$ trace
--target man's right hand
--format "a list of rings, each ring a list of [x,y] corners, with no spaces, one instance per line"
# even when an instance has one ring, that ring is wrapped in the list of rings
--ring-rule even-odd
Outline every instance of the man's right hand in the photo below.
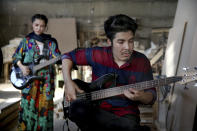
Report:
[[[74,81],[70,81],[66,83],[65,86],[65,94],[66,100],[72,102],[70,101],[76,100],[76,93],[83,93],[84,91],[80,89]]]
[[[62,62],[62,69],[63,75],[65,86],[65,96],[67,100],[67,101],[71,101],[76,100],[76,93],[83,93],[84,91],[80,89],[79,88],[72,79],[71,76],[71,71],[73,66],[73,62],[71,60],[67,59],[63,59]]]

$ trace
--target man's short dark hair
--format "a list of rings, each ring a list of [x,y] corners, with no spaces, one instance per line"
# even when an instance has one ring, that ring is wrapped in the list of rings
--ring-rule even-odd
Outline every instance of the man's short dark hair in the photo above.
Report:
[[[104,22],[104,29],[107,37],[112,41],[114,38],[116,33],[121,32],[123,32],[132,31],[134,35],[138,26],[134,19],[133,19],[126,15],[120,14],[117,15],[111,16]]]

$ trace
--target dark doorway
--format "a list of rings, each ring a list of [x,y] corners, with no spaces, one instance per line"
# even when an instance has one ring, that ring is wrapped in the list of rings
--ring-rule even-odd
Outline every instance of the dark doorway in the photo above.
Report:
[[[194,117],[193,130],[191,131],[197,131],[197,107],[196,105],[195,117]]]

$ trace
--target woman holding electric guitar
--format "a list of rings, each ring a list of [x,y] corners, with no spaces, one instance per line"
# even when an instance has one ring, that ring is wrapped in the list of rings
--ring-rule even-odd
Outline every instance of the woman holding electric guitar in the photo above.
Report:
[[[38,70],[35,72],[30,69],[39,64],[40,65],[44,64],[48,61],[54,58],[59,57],[61,53],[58,48],[57,41],[48,34],[43,34],[47,26],[48,20],[46,16],[41,14],[35,14],[32,18],[32,22],[33,32],[27,35],[21,42],[13,56],[13,61],[14,67],[21,71],[21,73],[19,73],[15,76],[21,75],[24,81],[28,81],[25,85],[22,86],[22,92],[21,104],[19,110],[19,121],[18,130],[53,130],[53,103],[54,89],[55,91],[54,84],[54,70],[52,65],[45,66],[44,68]],[[28,80],[32,74],[36,75],[35,79]]]

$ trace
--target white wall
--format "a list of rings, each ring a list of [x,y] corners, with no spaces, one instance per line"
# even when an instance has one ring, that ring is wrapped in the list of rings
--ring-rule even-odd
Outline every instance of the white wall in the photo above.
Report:
[[[196,15],[197,9],[197,1],[195,0],[180,0],[178,1],[177,10],[175,16],[173,27],[170,31],[169,36],[167,48],[165,56],[165,62],[163,68],[163,74],[167,74],[168,76],[173,75],[175,75],[176,66],[177,66],[180,49],[182,41],[183,41],[183,46],[182,51],[180,57],[180,61],[178,69],[178,75],[180,72],[181,67],[188,66],[193,66],[197,65],[197,60],[195,60],[195,56],[197,56],[197,38],[196,40],[197,34],[197,13]],[[187,24],[185,32],[185,37],[183,37],[184,26],[187,21]]]
[[[186,66],[192,67],[197,66],[197,9],[197,0],[179,0],[178,2],[177,9],[173,26],[174,27],[170,30],[169,37],[165,56],[165,60],[163,66],[162,74],[169,76],[178,75],[182,75],[182,67],[188,67]],[[197,99],[196,97],[197,87],[189,86],[190,88],[187,90],[183,88],[185,87],[177,84],[172,92],[171,96],[167,99],[170,100],[166,103],[160,104],[160,108],[159,113],[159,121],[162,129],[166,129],[172,131],[192,131],[196,105],[197,105]],[[170,109],[168,103],[171,102]],[[180,47],[182,43],[182,48]],[[180,61],[178,60],[180,56]],[[166,109],[169,109],[167,112]],[[177,68],[177,73],[176,71]]]

